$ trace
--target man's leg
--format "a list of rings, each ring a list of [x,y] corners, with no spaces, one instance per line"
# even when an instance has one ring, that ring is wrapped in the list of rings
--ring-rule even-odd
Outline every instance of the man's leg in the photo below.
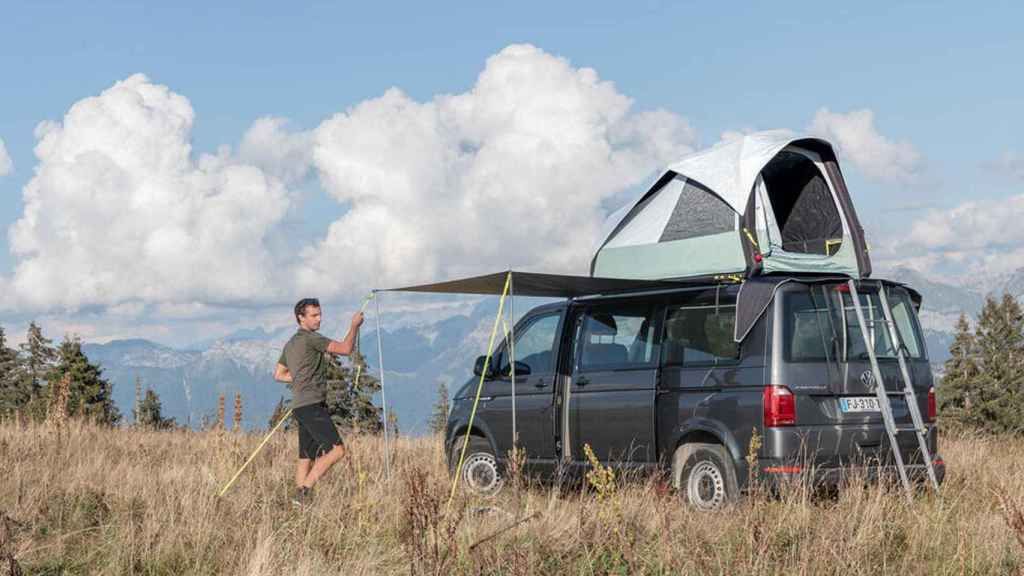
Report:
[[[313,487],[324,474],[328,470],[345,456],[346,451],[343,444],[336,444],[332,449],[315,460],[311,468],[306,475],[304,481],[299,484],[299,486],[309,488]]]
[[[313,464],[313,461],[307,458],[300,458],[296,468],[295,481],[296,487],[301,487],[309,474]]]

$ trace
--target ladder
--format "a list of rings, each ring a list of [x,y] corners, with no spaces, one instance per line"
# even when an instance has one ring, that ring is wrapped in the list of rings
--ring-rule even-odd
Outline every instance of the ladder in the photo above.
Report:
[[[877,320],[873,317],[866,323],[855,281],[851,279],[848,283],[849,291],[870,362],[875,384],[874,388],[900,478],[908,498],[912,495],[912,489],[897,440],[898,433],[913,432],[916,436],[931,485],[937,491],[939,487],[927,441],[927,429],[921,415],[916,395],[907,365],[906,355],[907,349],[895,324],[885,285],[881,281],[877,282],[880,305],[884,318]],[[890,341],[895,348],[903,387],[897,391],[888,391],[885,386],[875,351],[874,326],[883,323],[887,329]],[[904,398],[912,419],[912,425],[899,426],[895,423],[890,400],[894,396]]]

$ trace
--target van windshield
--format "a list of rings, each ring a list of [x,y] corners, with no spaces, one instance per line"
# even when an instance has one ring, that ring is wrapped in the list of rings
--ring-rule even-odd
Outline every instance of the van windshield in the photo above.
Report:
[[[784,300],[785,314],[785,351],[787,360],[795,362],[809,362],[834,360],[843,361],[868,360],[867,345],[871,345],[878,359],[892,359],[897,357],[897,348],[892,341],[885,323],[879,293],[872,291],[863,291],[858,294],[867,329],[867,342],[863,336],[850,293],[837,291],[834,286],[810,286],[806,291],[786,293]],[[889,287],[887,293],[898,335],[906,349],[907,357],[923,358],[924,354],[913,304],[906,290],[896,287]]]

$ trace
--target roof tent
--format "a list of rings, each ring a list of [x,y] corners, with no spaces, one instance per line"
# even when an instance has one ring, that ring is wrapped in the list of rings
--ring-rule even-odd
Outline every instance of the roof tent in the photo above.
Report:
[[[635,197],[607,220],[603,240],[591,263],[591,275],[612,278],[663,279],[722,274],[797,273],[839,274],[855,278],[869,277],[871,270],[864,235],[831,145],[823,139],[796,136],[786,130],[750,134],[686,157],[670,167],[650,189]]]

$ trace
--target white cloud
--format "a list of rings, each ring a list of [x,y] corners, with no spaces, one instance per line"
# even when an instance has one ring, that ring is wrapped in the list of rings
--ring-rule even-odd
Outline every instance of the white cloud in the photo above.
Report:
[[[9,156],[4,142],[2,138],[0,138],[0,177],[7,175],[13,170],[13,164]]]
[[[23,190],[24,214],[9,230],[10,247],[18,261],[10,283],[21,305],[36,309],[118,305],[127,302],[228,302],[257,300],[274,294],[275,262],[267,250],[268,235],[289,209],[289,195],[280,180],[256,167],[236,162],[224,150],[217,156],[203,155],[193,161],[190,140],[194,114],[188,99],[137,74],[73,105],[61,122],[44,122],[37,127],[36,174]]]
[[[882,181],[907,184],[913,182],[922,170],[922,159],[920,153],[907,141],[893,141],[881,135],[875,125],[873,112],[869,109],[854,110],[844,114],[832,112],[827,108],[821,108],[816,113],[808,130],[813,134],[824,137],[838,146],[841,160],[850,161],[868,177]]]
[[[588,68],[573,68],[570,63],[528,45],[514,45],[491,57],[471,91],[418,103],[396,89],[326,120],[316,131],[313,159],[327,191],[339,202],[351,203],[351,210],[331,226],[324,240],[306,252],[301,278],[304,286],[347,288],[359,280],[391,285],[515,267],[582,273],[587,272],[591,247],[603,221],[602,199],[647,180],[653,171],[691,151],[696,136],[685,119],[665,111],[632,112],[630,100]]]
[[[60,122],[43,122],[37,129],[35,177],[23,189],[25,211],[7,233],[17,266],[5,286],[14,294],[1,305],[20,310],[109,310],[118,314],[200,317],[217,308],[289,302],[299,294],[335,298],[358,297],[353,290],[515,267],[573,272],[586,272],[592,244],[603,220],[602,200],[648,180],[654,171],[692,150],[696,135],[685,119],[664,110],[633,112],[631,100],[589,68],[580,68],[531,46],[516,45],[491,57],[471,90],[418,103],[396,88],[337,114],[309,132],[289,131],[283,118],[259,118],[242,138],[236,155],[224,147],[215,155],[194,155],[190,142],[194,113],[188,99],[137,74],[73,105]],[[288,185],[305,177],[312,167],[327,193],[349,210],[295,258],[294,219],[284,221],[296,200]]]
[[[1014,179],[1024,181],[1024,155],[1016,151],[1007,151],[995,161],[989,165],[998,171],[1007,175]]]
[[[903,264],[922,271],[939,271],[964,277],[1003,274],[1024,267],[1024,228],[1018,225],[1024,218],[1024,194],[1001,199],[967,202],[948,210],[934,210],[912,223],[908,233],[891,241],[891,247],[883,256],[894,264]]]

